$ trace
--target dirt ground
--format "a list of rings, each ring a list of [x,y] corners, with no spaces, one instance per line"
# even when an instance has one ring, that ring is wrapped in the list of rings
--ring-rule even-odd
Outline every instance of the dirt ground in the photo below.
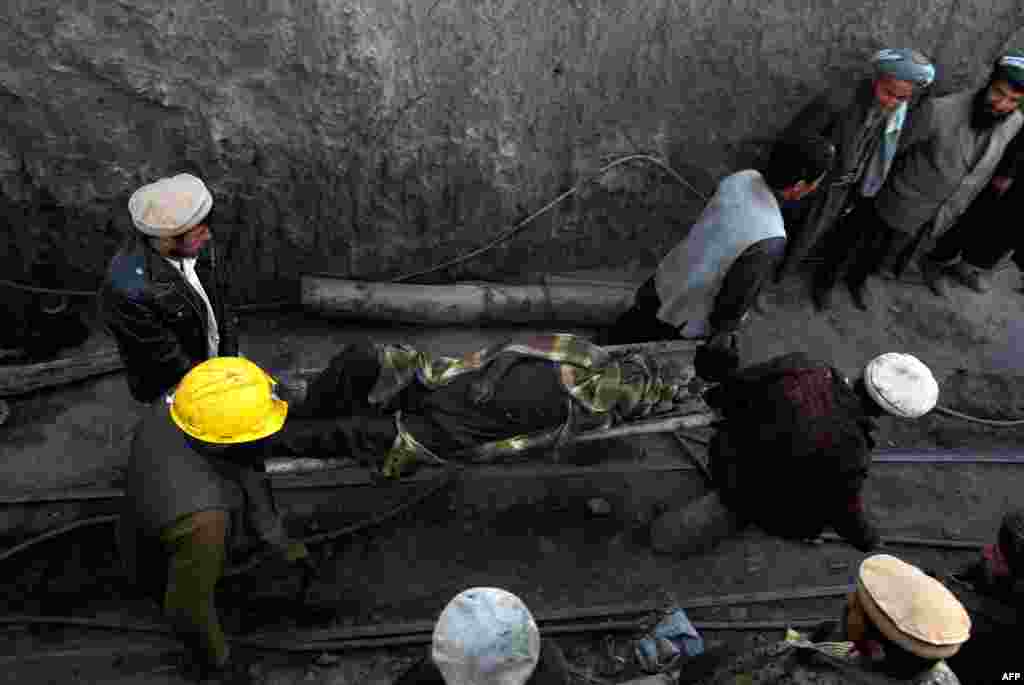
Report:
[[[517,592],[536,613],[582,606],[675,600],[716,595],[842,585],[850,581],[862,556],[846,545],[785,542],[749,530],[710,553],[679,561],[651,554],[644,528],[653,512],[623,504],[618,497],[651,495],[656,486],[612,472],[595,477],[591,488],[554,476],[524,489],[520,501],[496,511],[466,506],[464,490],[445,491],[391,525],[319,550],[322,572],[303,605],[296,602],[297,576],[288,569],[267,569],[252,577],[224,584],[219,601],[228,632],[274,631],[301,637],[310,629],[407,621],[431,621],[454,594],[471,585],[496,585]],[[906,282],[876,281],[877,305],[869,312],[858,311],[842,291],[830,313],[815,313],[801,279],[793,277],[768,290],[764,312],[756,312],[740,337],[745,361],[755,362],[795,350],[829,360],[852,377],[871,356],[888,351],[911,352],[930,365],[941,384],[941,405],[994,420],[1024,417],[1024,295],[1016,292],[1019,276],[1011,269],[998,273],[996,291],[982,296],[957,286],[948,301],[935,297],[911,275]],[[17,400],[1,451],[8,490],[42,489],[116,479],[135,409],[117,375]],[[1024,473],[1017,465],[885,465],[875,467],[867,489],[867,499],[885,534],[984,541],[991,539],[1003,510],[1020,502]],[[158,613],[123,587],[110,529],[94,528],[73,537],[55,540],[7,564],[2,604],[11,613],[127,618],[136,623],[161,623]],[[8,625],[0,652],[0,682],[105,683],[184,683],[174,666],[173,643],[140,634],[113,635],[68,628]],[[459,353],[517,334],[517,330],[378,328],[311,320],[298,313],[249,316],[242,323],[245,354],[271,369],[321,366],[338,344],[357,336],[409,341],[438,353]],[[424,649],[414,646],[400,649],[328,653],[251,652],[254,683],[388,683]],[[879,447],[1018,449],[1024,436],[1021,428],[994,428],[933,415],[916,422],[882,420]],[[789,620],[835,616],[841,597],[693,610],[690,619],[702,621]],[[576,667],[614,683],[623,680],[602,634],[560,639]],[[897,553],[929,569],[952,568],[971,558],[974,552],[901,547]],[[678,454],[674,441],[658,436],[606,446],[615,459],[630,461],[636,452]],[[781,631],[707,631],[709,643],[779,639]],[[587,273],[579,277],[641,283],[648,265]],[[599,490],[612,504],[608,515],[596,516],[584,506],[589,496]],[[693,496],[704,488],[695,471],[678,483],[675,497]],[[628,633],[613,636],[611,649],[626,650]],[[480,487],[516,489],[518,484],[481,482]]]

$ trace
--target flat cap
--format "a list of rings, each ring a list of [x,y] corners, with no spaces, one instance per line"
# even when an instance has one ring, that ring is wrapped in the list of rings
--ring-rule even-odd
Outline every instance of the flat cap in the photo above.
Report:
[[[924,658],[939,659],[951,657],[970,636],[971,622],[967,612],[960,602],[942,583],[926,574],[916,567],[890,555],[880,554],[868,557],[860,565],[857,584],[858,597],[868,617],[885,637],[910,652]]]
[[[129,200],[129,210],[134,224],[139,231],[152,237],[171,237],[183,234],[201,222],[210,212],[213,202],[212,195],[202,180],[190,174],[184,173],[171,177],[163,178],[141,187],[134,192]]]

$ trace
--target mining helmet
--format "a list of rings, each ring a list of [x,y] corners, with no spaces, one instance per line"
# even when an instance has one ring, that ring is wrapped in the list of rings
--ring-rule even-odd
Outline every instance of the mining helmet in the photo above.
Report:
[[[287,403],[277,398],[273,389],[276,382],[256,364],[242,357],[216,357],[199,364],[186,374],[174,392],[170,410],[172,419],[187,434],[200,441],[218,444],[231,444],[255,441],[276,433],[282,428],[288,409]]]

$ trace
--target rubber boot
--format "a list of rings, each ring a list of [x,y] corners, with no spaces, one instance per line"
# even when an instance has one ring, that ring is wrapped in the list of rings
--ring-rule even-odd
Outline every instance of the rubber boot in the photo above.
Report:
[[[739,517],[726,507],[719,495],[716,491],[676,509],[663,513],[651,523],[651,543],[654,550],[660,553],[684,557],[709,551],[723,540],[739,532],[743,527]]]

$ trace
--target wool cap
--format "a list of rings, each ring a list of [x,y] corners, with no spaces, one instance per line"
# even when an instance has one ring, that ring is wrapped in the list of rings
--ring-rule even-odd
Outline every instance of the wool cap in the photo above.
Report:
[[[873,358],[866,366],[864,372],[864,381],[868,393],[886,412],[904,418],[918,418],[933,409],[937,403],[939,391],[937,381],[927,366],[913,355],[901,353],[886,353]]]
[[[539,660],[540,648],[540,635],[534,619],[525,605],[518,597],[502,589],[479,587],[463,591],[450,601],[441,614],[434,629],[432,643],[432,659],[441,672],[447,685],[523,685],[532,674]]]
[[[138,230],[144,234],[155,237],[173,237],[184,233],[203,221],[212,208],[213,198],[204,182],[191,174],[183,173],[175,176],[162,178],[150,184],[144,185],[134,192],[129,200],[129,210],[134,224]]]
[[[936,72],[935,68],[929,60],[921,53],[913,49],[883,49],[876,53],[871,60],[877,74],[889,76],[898,80],[910,82],[918,87],[924,87],[930,85],[934,80]]]
[[[957,652],[970,635],[971,622],[968,613],[956,597],[941,583],[916,567],[890,555],[878,554],[867,558],[860,564],[856,591],[860,602],[870,620],[886,638],[913,654],[930,659],[948,658]]]

